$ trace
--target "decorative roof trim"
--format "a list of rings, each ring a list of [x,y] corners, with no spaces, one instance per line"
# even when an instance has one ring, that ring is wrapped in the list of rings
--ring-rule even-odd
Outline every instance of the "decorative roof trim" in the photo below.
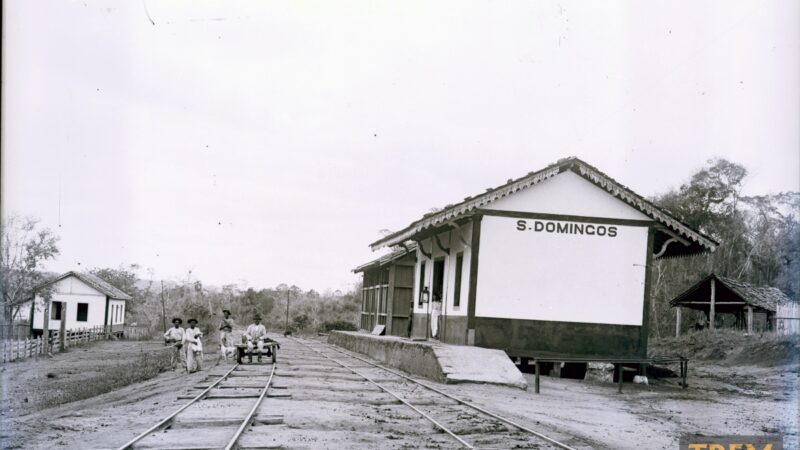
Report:
[[[474,197],[468,197],[462,202],[445,208],[438,212],[427,214],[404,229],[377,240],[370,245],[373,251],[386,246],[396,245],[410,239],[415,235],[432,227],[444,225],[450,221],[476,212],[499,199],[536,185],[553,177],[567,170],[571,170],[656,221],[689,240],[698,244],[705,250],[714,251],[719,243],[691,228],[607,175],[576,157],[570,157],[559,161],[537,172],[532,172],[516,180],[510,180],[506,184]]]

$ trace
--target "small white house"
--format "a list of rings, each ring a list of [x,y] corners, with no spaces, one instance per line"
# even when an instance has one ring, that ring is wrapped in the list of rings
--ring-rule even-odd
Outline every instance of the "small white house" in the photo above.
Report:
[[[53,286],[48,327],[51,331],[60,329],[61,321],[65,320],[65,330],[73,330],[102,326],[112,333],[122,333],[125,320],[126,301],[131,300],[131,296],[98,277],[88,273],[80,273],[71,271],[40,285],[37,290],[49,286]],[[23,307],[20,313],[22,319],[29,321],[33,334],[41,334],[43,329],[45,307],[43,298],[37,293],[29,308]]]

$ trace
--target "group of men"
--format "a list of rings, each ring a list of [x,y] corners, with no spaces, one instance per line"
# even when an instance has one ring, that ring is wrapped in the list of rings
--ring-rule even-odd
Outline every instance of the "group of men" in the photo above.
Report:
[[[186,369],[188,373],[192,373],[202,369],[203,351],[202,340],[202,333],[197,326],[198,321],[192,318],[188,320],[189,327],[185,329],[181,327],[183,319],[177,318],[172,319],[173,327],[166,331],[164,335],[165,344],[174,346],[174,353],[172,359],[172,363],[173,369],[176,369],[178,363]]]
[[[174,354],[172,360],[173,369],[176,369],[178,364],[186,368],[188,373],[192,373],[202,369],[203,352],[202,341],[202,333],[197,327],[197,319],[188,319],[189,328],[182,328],[182,319],[174,318],[172,322],[174,326],[164,333],[165,344],[174,346]],[[274,341],[267,337],[266,327],[261,323],[261,318],[257,313],[253,318],[253,323],[248,326],[242,337],[242,344],[246,346],[249,362],[252,362],[253,353],[257,354],[258,361],[261,362],[263,353],[269,358],[272,352],[266,345]],[[234,356],[237,347],[232,335],[235,323],[232,318],[230,310],[223,310],[223,318],[219,326],[220,352],[217,364],[223,359]]]

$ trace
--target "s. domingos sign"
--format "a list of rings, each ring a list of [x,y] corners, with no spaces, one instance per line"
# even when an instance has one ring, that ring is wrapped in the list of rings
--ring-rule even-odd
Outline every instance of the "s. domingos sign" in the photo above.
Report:
[[[553,220],[519,217],[485,216],[482,221],[477,289],[479,301],[476,305],[476,315],[480,317],[642,326],[643,314],[648,247],[649,226],[647,222],[602,220]]]

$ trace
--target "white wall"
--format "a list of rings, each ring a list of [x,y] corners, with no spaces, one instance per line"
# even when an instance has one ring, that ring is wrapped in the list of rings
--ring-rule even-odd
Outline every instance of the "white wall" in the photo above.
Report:
[[[779,334],[800,334],[800,304],[796,302],[790,302],[786,303],[780,303],[777,305],[775,331]]]
[[[559,174],[543,182],[496,201],[484,208],[495,210],[534,212],[538,213],[639,220],[653,220],[648,217],[626,203],[614,197],[609,193],[571,171],[567,171]]]
[[[104,325],[106,296],[73,276],[56,282],[51,302],[61,301],[67,303],[66,319],[65,328],[70,329],[88,328]],[[44,300],[37,294],[35,301],[36,306],[34,314],[33,329],[43,329]],[[78,303],[88,303],[87,321],[77,322]],[[61,321],[50,319],[48,327],[52,330],[60,329]]]
[[[476,316],[502,318],[630,325],[642,325],[648,227],[605,225],[603,237],[595,233],[599,224],[582,224],[594,226],[595,235],[556,233],[558,223],[566,226],[568,222],[539,221],[545,229],[535,232],[536,220],[485,216],[482,223],[477,292]],[[519,230],[518,220],[525,220],[525,230]]]
[[[108,313],[109,315],[108,324],[112,325],[123,324],[124,320],[125,301],[117,300],[109,300],[109,308]]]

